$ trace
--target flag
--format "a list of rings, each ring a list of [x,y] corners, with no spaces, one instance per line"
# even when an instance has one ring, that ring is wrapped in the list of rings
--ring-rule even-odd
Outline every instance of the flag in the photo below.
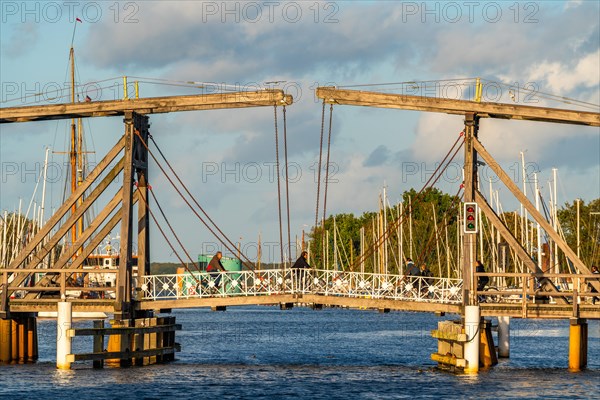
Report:
[[[82,23],[82,20],[80,18],[76,17],[76,21]]]

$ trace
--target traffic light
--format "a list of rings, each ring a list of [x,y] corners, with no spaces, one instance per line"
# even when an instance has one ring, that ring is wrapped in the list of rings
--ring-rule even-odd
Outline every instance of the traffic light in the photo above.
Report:
[[[478,233],[478,208],[477,203],[473,202],[464,202],[464,233]]]

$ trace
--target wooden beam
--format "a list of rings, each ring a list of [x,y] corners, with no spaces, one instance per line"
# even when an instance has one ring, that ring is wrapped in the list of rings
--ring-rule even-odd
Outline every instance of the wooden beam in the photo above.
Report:
[[[122,189],[119,189],[103,210],[100,213],[78,238],[76,243],[69,247],[54,264],[52,268],[64,268],[71,259],[85,243],[89,238],[119,204],[122,194]],[[37,254],[27,268],[34,268],[39,263]],[[45,254],[39,258],[43,258],[47,254]]]
[[[34,256],[32,263],[37,262],[41,262],[46,255],[57,245],[60,240],[94,202],[106,189],[123,168],[123,159],[121,159],[102,180],[78,208],[75,213],[70,216],[51,237]],[[18,258],[10,264],[9,268],[15,268],[20,265],[20,263],[25,261]],[[80,192],[78,189],[76,193]]]
[[[572,262],[576,269],[583,274],[590,274],[591,272],[577,256],[576,254],[552,227],[549,223],[522,192],[491,155],[476,138],[473,142],[475,149],[478,153],[492,170],[513,194],[516,198],[527,210],[546,232]],[[588,282],[597,289],[596,290],[600,291],[600,282],[595,281]]]
[[[327,103],[386,108],[412,110],[464,115],[466,113],[474,113],[483,118],[513,119],[595,126],[600,126],[600,113],[542,107],[538,107],[510,104],[478,102],[463,100],[455,100],[438,97],[430,97],[351,90],[336,89],[335,87],[318,87],[316,95]]]
[[[9,268],[13,268],[21,264],[35,249],[50,232],[54,227],[66,214],[70,210],[72,206],[110,164],[114,159],[123,149],[125,144],[124,135],[119,141],[107,154],[85,179],[75,192],[71,194],[65,202],[44,225],[41,229],[19,254],[15,260],[10,264]]]
[[[133,164],[134,156],[133,152],[135,139],[135,132],[138,128],[140,121],[140,115],[136,113],[128,111],[125,115],[125,136],[126,140],[124,157],[125,161],[123,173],[122,207],[121,212],[119,263],[116,284],[116,309],[123,312],[122,318],[115,316],[116,319],[126,319],[129,311],[129,303],[131,299],[132,267],[132,237],[133,219],[132,210],[133,200],[134,168]]]
[[[475,200],[481,209],[492,224],[499,231],[502,236],[515,251],[517,255],[532,273],[543,273],[525,250],[517,240],[488,203],[483,195],[477,190],[475,192]],[[558,288],[547,278],[540,279],[540,282],[545,290],[558,292]],[[568,304],[568,301],[563,297],[556,297],[557,303]]]
[[[8,123],[75,118],[117,116],[123,116],[127,111],[141,114],[150,114],[202,110],[212,110],[219,109],[282,105],[291,105],[293,101],[292,96],[284,94],[282,90],[275,89],[273,90],[246,91],[199,95],[173,96],[122,100],[44,105],[22,107],[0,108],[0,123]]]

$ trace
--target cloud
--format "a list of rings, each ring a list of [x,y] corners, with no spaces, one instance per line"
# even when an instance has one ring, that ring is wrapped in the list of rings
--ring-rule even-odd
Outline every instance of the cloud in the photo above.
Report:
[[[371,152],[371,154],[364,160],[363,166],[368,167],[378,166],[383,164],[387,162],[390,157],[390,151],[385,145],[381,145]]]
[[[22,22],[24,23],[17,24],[3,49],[7,57],[20,57],[28,53],[29,49],[38,41],[39,35],[39,24],[32,22]]]
[[[530,80],[535,81],[544,80],[554,93],[562,93],[569,92],[580,86],[587,88],[593,87],[597,88],[600,83],[600,49],[594,52],[584,55],[573,62],[569,63],[553,62],[543,62],[532,67],[529,72]]]

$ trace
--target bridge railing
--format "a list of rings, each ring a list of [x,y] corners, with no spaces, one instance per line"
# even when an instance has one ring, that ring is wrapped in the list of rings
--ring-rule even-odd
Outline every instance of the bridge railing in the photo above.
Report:
[[[524,305],[530,304],[554,302],[559,297],[564,298],[571,304],[600,303],[600,294],[592,287],[591,282],[598,282],[600,278],[598,274],[538,273],[475,273],[475,279],[486,276],[490,278],[490,283],[482,290],[476,292],[481,303],[520,303]],[[558,290],[554,291],[544,290],[541,283],[546,278],[554,283]],[[516,283],[510,286],[498,284],[507,281],[511,281]]]
[[[328,296],[337,296],[371,298],[458,304],[462,302],[462,280],[456,279],[429,277],[416,277],[396,275],[310,269],[278,269],[274,270],[250,271],[230,271],[210,273],[204,272],[167,275],[152,275],[144,277],[140,290],[141,299],[150,300],[239,296],[260,296],[278,294],[312,294]]]

